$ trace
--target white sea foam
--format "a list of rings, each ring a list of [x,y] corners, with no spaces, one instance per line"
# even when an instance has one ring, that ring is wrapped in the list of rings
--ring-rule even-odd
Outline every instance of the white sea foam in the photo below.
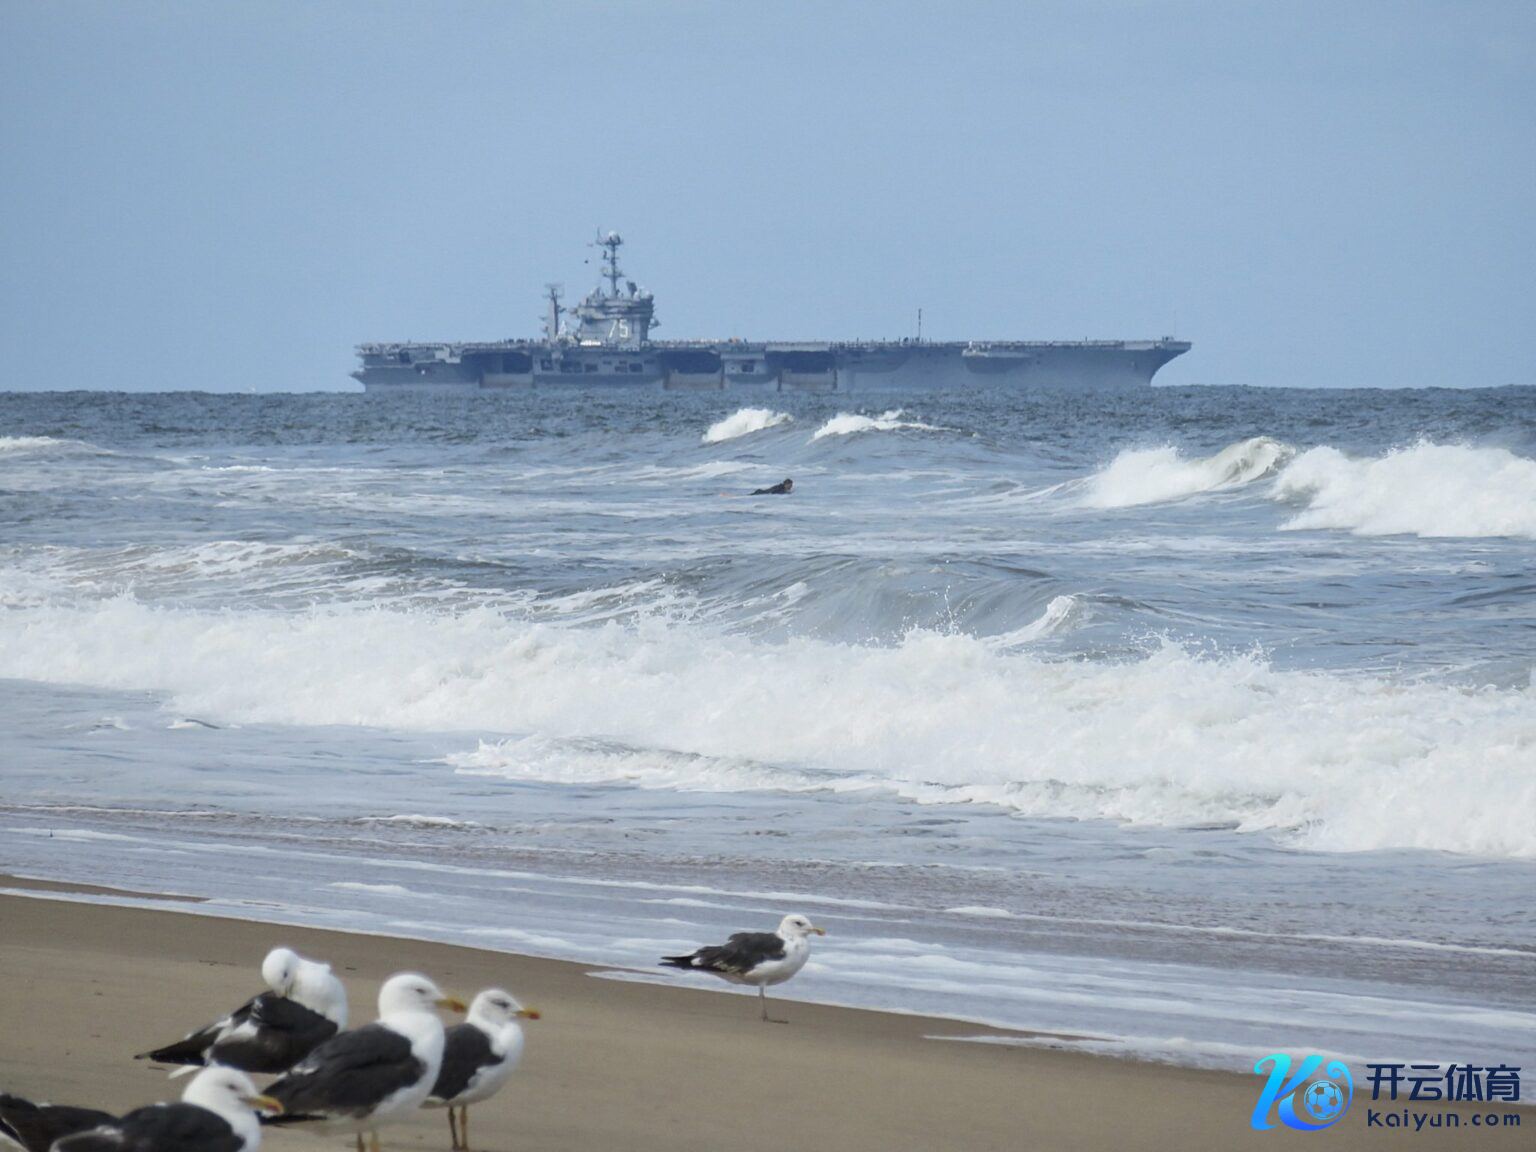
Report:
[[[904,409],[893,409],[874,417],[852,413],[840,413],[828,420],[812,434],[811,440],[816,441],[831,436],[840,436],[873,431],[889,431],[901,429],[935,431],[942,430],[935,426],[913,421],[902,420]]]
[[[793,418],[790,414],[763,408],[749,408],[742,409],[710,426],[701,439],[704,444],[711,444],[732,440],[758,431],[792,422]]]
[[[426,827],[464,829],[471,829],[481,827],[478,823],[448,817],[418,814],[401,814],[385,817],[368,817],[363,819],[361,823],[378,824],[396,824],[417,827]]]
[[[1536,688],[1481,689],[1274,669],[1258,654],[1206,656],[1167,643],[1129,663],[1046,661],[966,636],[914,631],[892,648],[803,640],[771,645],[699,624],[650,619],[578,629],[511,619],[494,611],[439,612],[327,607],[291,612],[154,608],[124,596],[86,605],[13,608],[0,616],[0,676],[167,693],[173,712],[225,724],[368,725],[396,729],[506,734],[454,755],[462,770],[527,779],[610,781],[672,789],[881,789],[924,804],[991,802],[1027,814],[1182,826],[1224,823],[1320,849],[1355,850],[1402,846],[1536,858],[1536,793],[1528,784],[1536,733]]]
[[[883,787],[882,779],[852,774],[813,780],[802,769],[760,763],[741,757],[710,757],[655,748],[635,748],[604,741],[558,739],[537,735],[504,740],[480,741],[475,750],[448,754],[446,761],[464,775],[573,784],[629,784],[644,787],[706,792],[835,790],[854,791]]]
[[[328,884],[328,888],[343,890],[353,890],[380,895],[403,896],[412,896],[417,894],[405,887],[393,884],[373,884],[358,882],[339,881]]]
[[[950,914],[996,919],[1014,919],[1014,914],[1005,909],[988,906],[957,906],[944,910]]]
[[[743,461],[717,460],[684,467],[649,465],[635,469],[630,475],[638,481],[658,481],[668,484],[686,480],[712,479],[753,470],[757,466]]]
[[[939,1035],[925,1036],[930,1040],[1014,1047],[1074,1051],[1138,1061],[1246,1072],[1273,1052],[1275,1045],[1236,1045],[1213,1040],[1192,1040],[1186,1037],[1110,1036],[1082,1036],[1046,1034],[997,1035],[991,1034],[969,1036]],[[1357,1067],[1365,1066],[1366,1057],[1345,1053],[1344,1061]],[[1340,1058],[1340,1054],[1330,1050],[1330,1059]]]
[[[792,605],[806,598],[811,592],[810,586],[804,581],[797,581],[776,593],[776,597],[782,600],[785,605]]]
[[[1230,445],[1212,456],[1188,459],[1175,447],[1122,451],[1107,467],[1090,478],[1081,503],[1092,508],[1113,509],[1180,500],[1203,493],[1241,486],[1270,475],[1295,453],[1292,447],[1267,437],[1255,437]]]
[[[196,580],[241,580],[254,575],[284,575],[300,568],[334,570],[340,566],[364,560],[363,555],[339,545],[303,542],[276,544],[249,541],[212,540],[160,548],[142,545],[108,548],[51,548],[39,550],[30,558],[30,570],[9,569],[0,574],[8,584],[28,575],[35,588],[49,588],[57,595],[67,588],[75,594],[89,588],[98,591],[149,581],[191,579]]]
[[[538,619],[557,619],[563,623],[590,624],[635,616],[684,618],[697,614],[699,609],[696,599],[686,591],[680,591],[661,579],[649,579],[529,600],[528,609]]]
[[[1536,537],[1536,462],[1504,449],[1421,443],[1374,458],[1358,459],[1326,446],[1303,452],[1281,472],[1274,489],[1274,498],[1301,504],[1305,508],[1281,526],[1286,529],[1341,529],[1361,535],[1409,534],[1424,537]]]

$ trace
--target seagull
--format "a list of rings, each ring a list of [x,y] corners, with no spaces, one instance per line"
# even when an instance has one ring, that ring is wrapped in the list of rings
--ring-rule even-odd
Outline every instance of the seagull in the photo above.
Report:
[[[260,1124],[253,1110],[281,1111],[281,1105],[270,1097],[257,1094],[254,1084],[244,1072],[216,1065],[202,1070],[185,1087],[181,1102],[156,1104],[137,1109],[122,1117],[56,1140],[50,1152],[256,1152],[261,1142]]]
[[[466,1022],[447,1028],[443,1064],[425,1107],[447,1106],[454,1152],[468,1152],[467,1105],[489,1098],[505,1084],[521,1059],[525,1038],[518,1019],[540,1019],[539,1011],[523,1008],[515,998],[502,989],[488,989],[479,993],[472,1003]]]
[[[303,958],[288,948],[278,947],[269,952],[262,965],[262,975],[269,988],[227,1016],[192,1033],[176,1043],[141,1054],[137,1058],[192,1067],[216,1063],[255,1073],[281,1073],[347,1025],[347,1001],[344,989],[327,965]]]
[[[766,1005],[766,986],[782,983],[797,973],[806,963],[810,953],[809,935],[825,935],[825,930],[812,924],[808,918],[799,914],[791,914],[784,917],[775,933],[745,932],[733,934],[726,944],[699,948],[691,954],[663,957],[661,964],[684,969],[710,972],[732,983],[754,985],[759,988],[763,1021],[770,1021]]]
[[[267,1089],[268,1095],[282,1104],[286,1114],[273,1118],[272,1123],[312,1122],[319,1132],[355,1132],[358,1152],[363,1152],[363,1133],[369,1133],[372,1152],[379,1152],[378,1127],[414,1113],[433,1089],[442,1064],[446,1031],[435,1009],[443,1006],[462,1013],[464,1004],[445,995],[432,980],[418,973],[400,973],[385,980],[378,997],[379,1019],[374,1023],[330,1038]]]
[[[117,1121],[117,1117],[111,1113],[88,1108],[32,1102],[10,1094],[0,1094],[0,1147],[18,1147],[27,1152],[48,1152],[54,1142],[62,1137]]]

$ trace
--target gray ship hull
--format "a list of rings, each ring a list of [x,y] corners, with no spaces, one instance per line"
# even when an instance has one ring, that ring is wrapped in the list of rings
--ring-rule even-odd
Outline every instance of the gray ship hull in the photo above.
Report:
[[[808,392],[909,391],[994,386],[1088,389],[1145,387],[1164,363],[1189,350],[1191,344],[1167,338],[1147,341],[1023,342],[835,342],[651,341],[649,331],[656,323],[653,297],[623,275],[617,258],[622,238],[611,232],[596,241],[605,252],[603,278],[606,282],[572,309],[562,307],[560,286],[549,284],[545,339],[477,343],[413,343],[365,344],[356,348],[362,365],[351,374],[370,392],[480,392],[601,387],[671,391]]]
[[[366,344],[357,349],[362,365],[351,374],[370,392],[490,392],[503,390],[608,387],[665,391],[800,392],[920,391],[999,386],[1066,389],[1145,388],[1162,366],[1191,347],[1188,342],[1165,339],[1141,341],[942,343],[929,342],[835,343],[652,342],[636,347],[577,346],[539,342]]]

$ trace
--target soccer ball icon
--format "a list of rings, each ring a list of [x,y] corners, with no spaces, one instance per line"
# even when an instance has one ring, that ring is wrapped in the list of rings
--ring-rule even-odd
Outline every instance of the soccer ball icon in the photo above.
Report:
[[[1343,1097],[1338,1086],[1331,1080],[1318,1080],[1308,1086],[1304,1094],[1304,1105],[1311,1116],[1320,1121],[1330,1121],[1336,1118],[1343,1107]]]

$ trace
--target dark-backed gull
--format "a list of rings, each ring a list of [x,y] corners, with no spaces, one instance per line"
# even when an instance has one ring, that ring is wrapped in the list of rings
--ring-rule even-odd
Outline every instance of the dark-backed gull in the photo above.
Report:
[[[174,1044],[139,1054],[138,1058],[190,1066],[218,1063],[250,1072],[277,1073],[285,1071],[346,1026],[347,1004],[344,988],[326,964],[305,959],[288,948],[274,948],[262,963],[262,976],[271,991],[261,993],[224,1018],[194,1032]]]
[[[725,945],[701,947],[691,954],[663,957],[662,964],[684,969],[709,972],[733,983],[758,986],[763,1020],[768,1022],[765,987],[785,982],[804,966],[810,954],[809,935],[825,935],[824,929],[815,926],[803,915],[791,914],[784,917],[777,931],[772,933],[746,932],[733,934]]]
[[[281,1105],[272,1098],[258,1094],[249,1076],[237,1069],[215,1066],[203,1069],[189,1082],[179,1103],[156,1104],[134,1110],[123,1117],[54,1141],[50,1152],[255,1152],[261,1141],[261,1128],[253,1109],[281,1112]]]
[[[468,1152],[467,1107],[488,1098],[505,1084],[520,1061],[524,1046],[524,1035],[518,1019],[539,1019],[539,1012],[522,1007],[514,997],[502,989],[487,989],[477,995],[470,1008],[467,1021],[447,1028],[442,1067],[425,1106],[432,1107],[447,1106],[454,1152]]]
[[[374,1152],[379,1150],[378,1128],[407,1116],[419,1108],[433,1088],[442,1064],[446,1030],[435,1009],[445,1007],[464,1012],[464,1004],[446,996],[431,979],[417,973],[400,973],[384,982],[378,997],[379,1019],[374,1023],[332,1037],[267,1089],[268,1094],[282,1104],[286,1112],[270,1121],[277,1124],[312,1123],[319,1131],[355,1133],[359,1152],[363,1149],[363,1135],[368,1132]]]
[[[0,1147],[18,1147],[27,1152],[48,1152],[54,1142],[62,1137],[117,1121],[117,1117],[111,1113],[89,1108],[33,1102],[10,1094],[0,1094]]]

